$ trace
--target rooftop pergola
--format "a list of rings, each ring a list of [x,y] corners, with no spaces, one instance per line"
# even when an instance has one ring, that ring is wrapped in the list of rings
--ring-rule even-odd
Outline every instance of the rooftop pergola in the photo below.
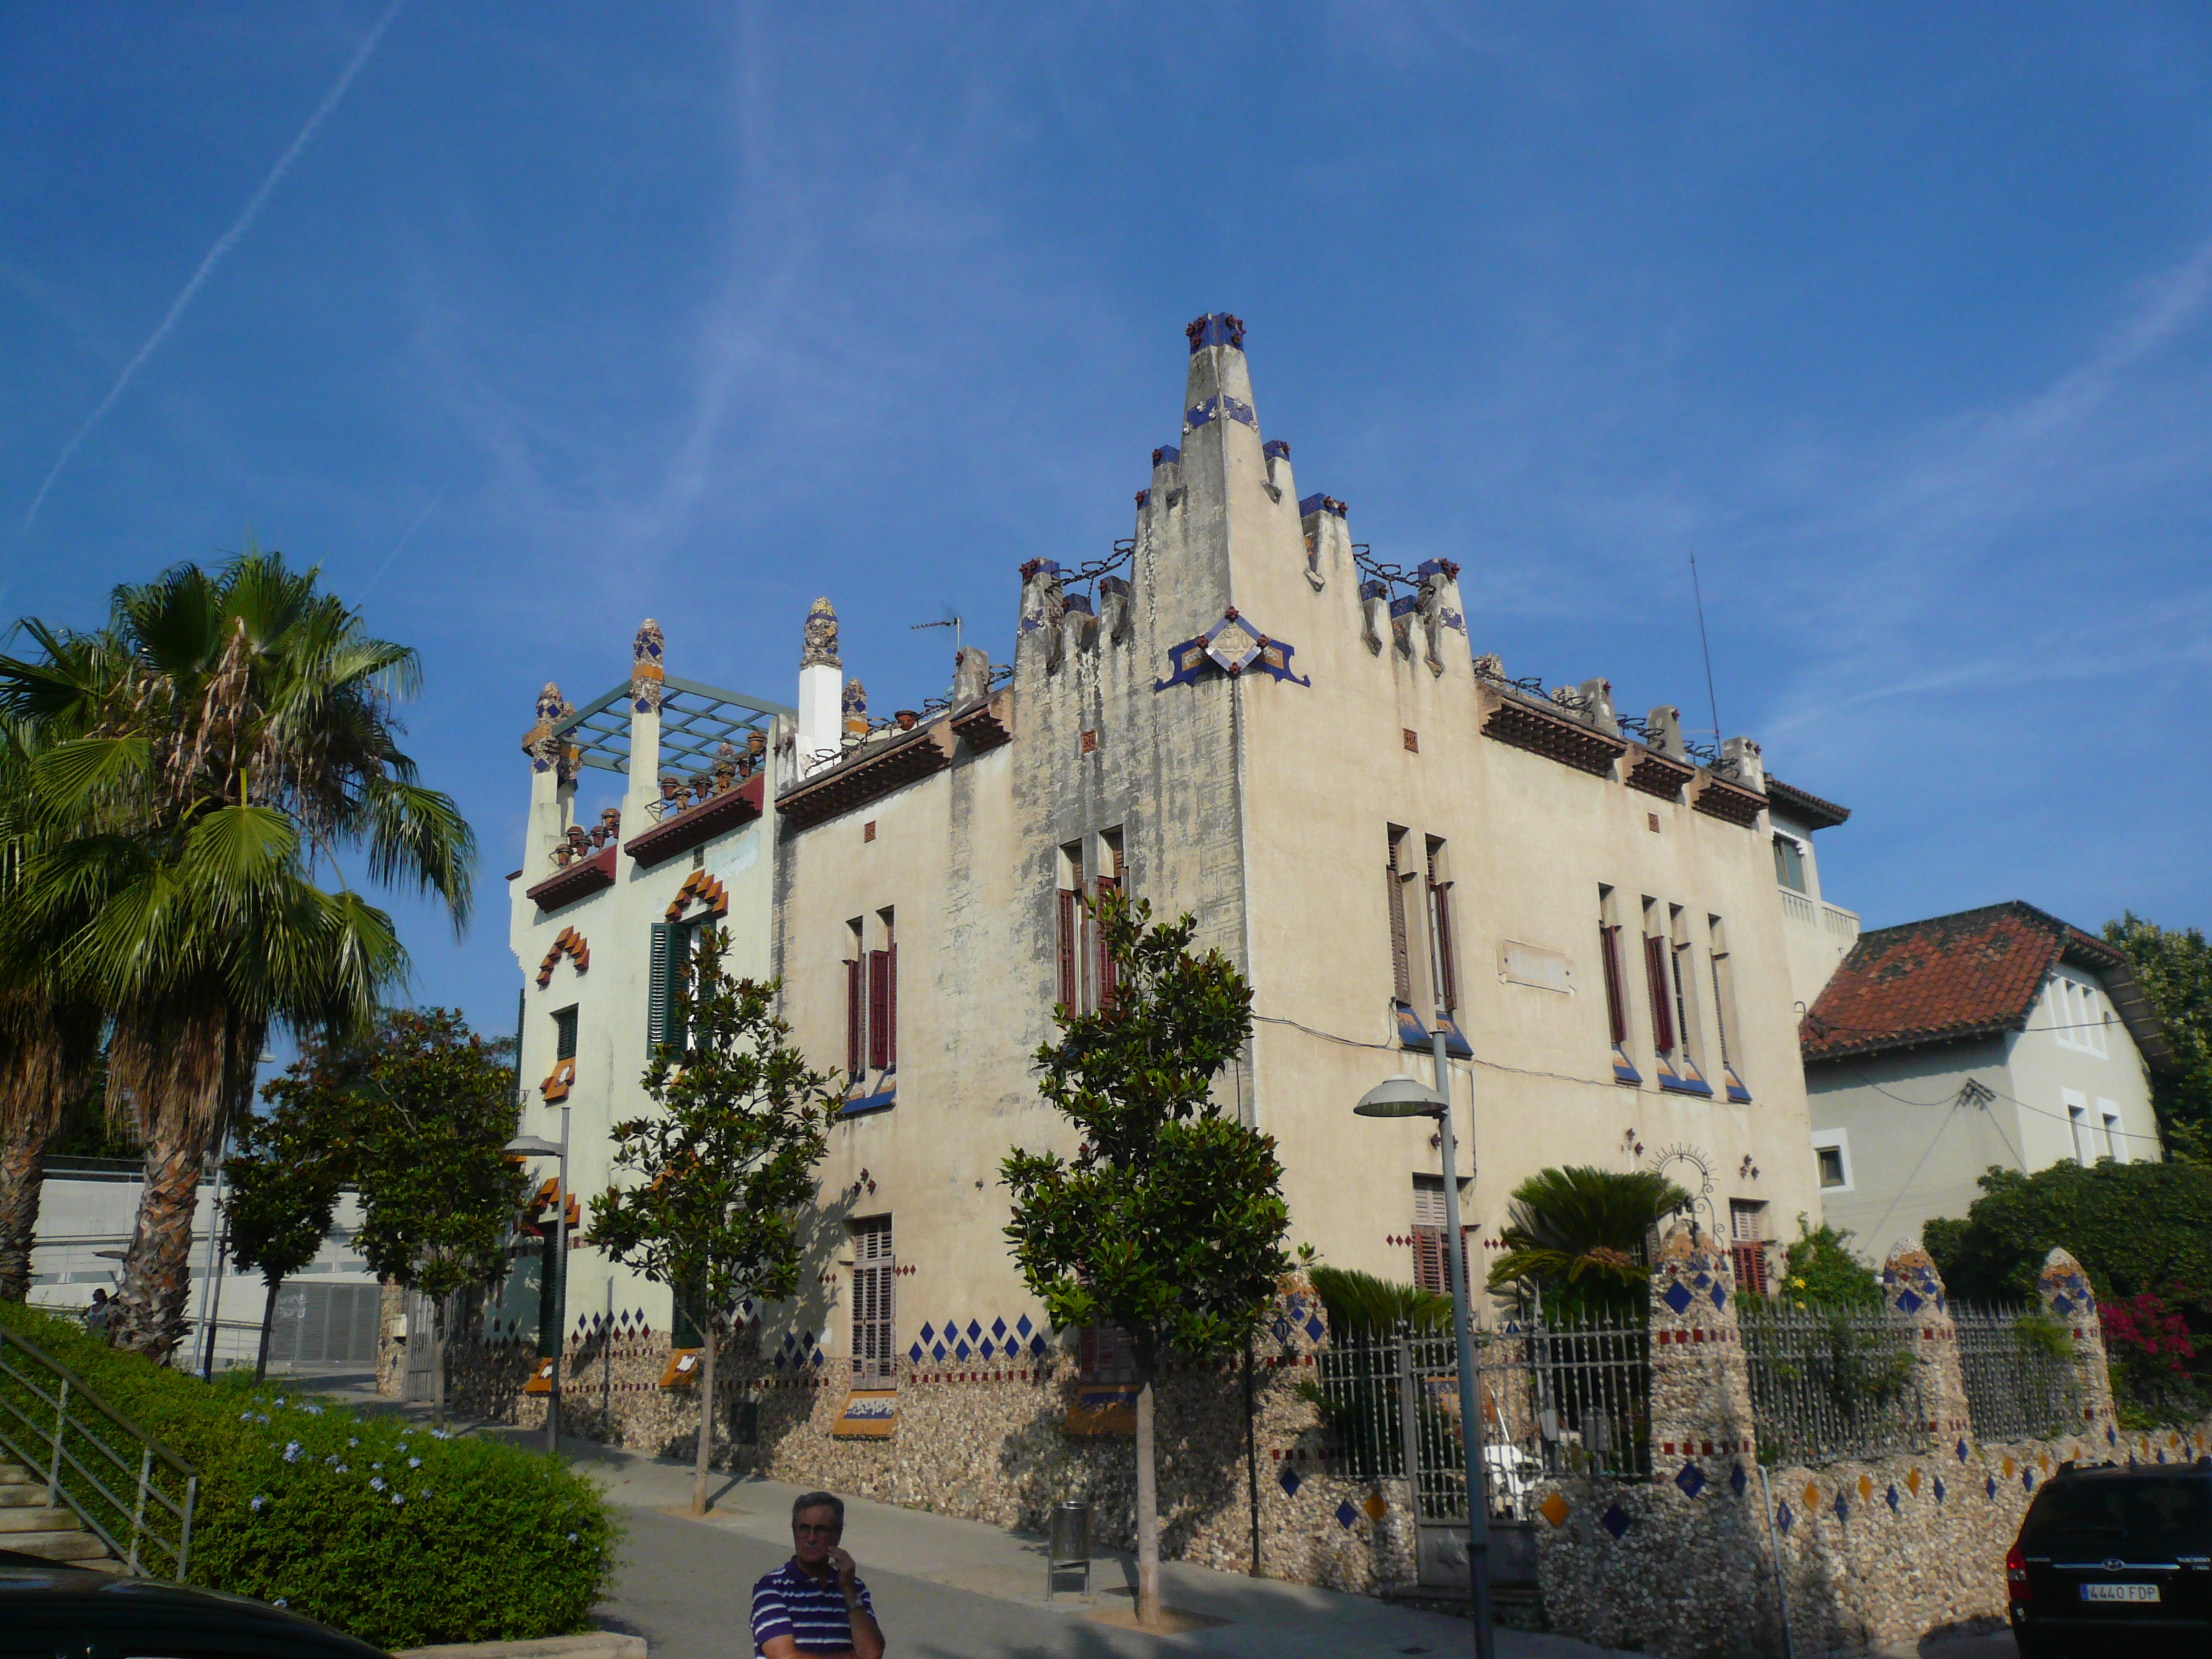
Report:
[[[757,731],[766,738],[770,720],[778,714],[796,720],[796,709],[754,699],[737,692],[671,675],[662,683],[659,769],[683,773],[711,770],[718,746],[726,741],[742,750],[749,736]],[[630,758],[629,711],[626,705],[632,686],[627,680],[599,696],[554,727],[554,737],[577,745],[580,764],[628,775]]]

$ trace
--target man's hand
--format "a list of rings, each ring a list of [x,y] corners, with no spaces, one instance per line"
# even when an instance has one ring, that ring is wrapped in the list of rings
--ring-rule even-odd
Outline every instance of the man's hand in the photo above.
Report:
[[[840,1547],[833,1546],[827,1552],[826,1560],[836,1574],[841,1592],[850,1603],[854,1595],[854,1583],[856,1572],[856,1565],[851,1554]]]

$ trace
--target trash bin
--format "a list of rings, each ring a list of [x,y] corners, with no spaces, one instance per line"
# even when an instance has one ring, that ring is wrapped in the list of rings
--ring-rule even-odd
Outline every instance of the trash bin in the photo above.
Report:
[[[1084,1582],[1084,1596],[1090,1600],[1091,1556],[1088,1534],[1091,1509],[1087,1502],[1070,1500],[1056,1505],[1051,1516],[1048,1550],[1047,1601],[1052,1601],[1056,1576],[1064,1571],[1081,1572]]]

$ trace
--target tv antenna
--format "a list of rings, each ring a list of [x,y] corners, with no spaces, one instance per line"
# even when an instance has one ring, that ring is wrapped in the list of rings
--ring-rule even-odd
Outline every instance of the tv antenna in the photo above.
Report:
[[[1693,589],[1709,698],[1709,710],[1712,720],[1713,739],[1717,746],[1721,741],[1721,730],[1718,720],[1709,641],[1702,606],[1702,595],[1693,549],[1689,555],[1689,562],[1693,585]]]
[[[910,631],[949,628],[955,633],[956,662],[962,648],[962,619],[956,612],[940,620],[910,625]]]

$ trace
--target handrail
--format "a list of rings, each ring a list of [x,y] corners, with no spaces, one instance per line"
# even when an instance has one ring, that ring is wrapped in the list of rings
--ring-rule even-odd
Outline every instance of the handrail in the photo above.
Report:
[[[143,1560],[148,1544],[169,1557],[174,1578],[182,1581],[187,1570],[198,1485],[198,1473],[164,1444],[111,1405],[82,1376],[15,1332],[0,1325],[0,1374],[21,1384],[40,1406],[52,1410],[51,1428],[3,1390],[0,1390],[0,1448],[29,1471],[43,1468],[49,1504],[64,1506],[135,1575],[147,1574],[151,1565]],[[139,1455],[131,1460],[106,1442],[86,1415],[70,1411],[72,1392],[133,1443]],[[128,1482],[135,1473],[136,1495],[128,1498],[111,1489],[95,1462],[88,1464],[69,1443],[70,1431]],[[173,1543],[149,1522],[149,1498],[176,1522],[177,1537]],[[182,1501],[162,1491],[155,1478],[157,1460],[161,1468],[184,1478]],[[85,1487],[105,1502],[121,1538],[103,1522]],[[8,1349],[18,1350],[33,1364],[21,1370],[9,1361]],[[36,1453],[17,1441],[18,1433],[39,1444]]]

